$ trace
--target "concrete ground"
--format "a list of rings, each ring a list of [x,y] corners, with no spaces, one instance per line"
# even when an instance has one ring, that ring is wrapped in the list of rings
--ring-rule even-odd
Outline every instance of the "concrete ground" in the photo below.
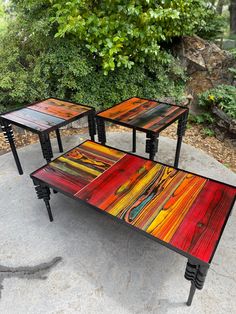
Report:
[[[229,220],[207,276],[204,289],[196,292],[191,308],[185,305],[188,296],[190,283],[183,278],[187,259],[123,225],[117,223],[105,216],[58,193],[52,196],[51,205],[54,216],[54,223],[49,222],[43,201],[37,199],[29,174],[44,163],[39,145],[35,144],[18,150],[25,173],[21,177],[17,173],[11,152],[0,157],[0,314],[77,313],[89,314],[168,313],[236,313],[236,233],[235,229],[236,217],[235,209]],[[236,185],[236,175],[212,158],[188,145],[183,145],[181,157],[180,167],[216,179]],[[176,141],[161,137],[158,159],[169,164],[173,162]],[[131,146],[131,133],[107,133],[108,144],[129,151]],[[63,138],[64,148],[68,150],[86,139],[87,135]],[[145,136],[138,132],[138,153],[145,156],[144,151]],[[55,140],[53,142],[54,151],[58,151]]]

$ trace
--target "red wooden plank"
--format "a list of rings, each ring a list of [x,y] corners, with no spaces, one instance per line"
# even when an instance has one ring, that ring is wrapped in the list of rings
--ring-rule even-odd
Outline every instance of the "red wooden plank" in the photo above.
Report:
[[[209,262],[216,246],[218,240],[224,223],[230,209],[231,204],[236,192],[235,188],[227,186],[223,184],[211,181],[208,181],[178,229],[172,238],[170,244],[206,262]]]
[[[109,208],[116,199],[119,198],[126,193],[129,192],[129,188],[138,182],[139,178],[141,177],[150,169],[155,165],[152,161],[147,160],[131,155],[127,155],[124,157],[99,177],[92,182],[84,189],[80,192],[78,192],[75,196],[99,208],[104,210],[108,210]],[[117,193],[118,188],[125,182],[129,182],[130,186],[127,185],[126,190],[120,191],[120,193]]]
[[[85,186],[85,185],[81,179],[68,175],[64,172],[63,172],[58,169],[54,168],[48,165],[34,173],[34,177],[39,179],[53,186],[58,188],[63,191],[73,195]]]

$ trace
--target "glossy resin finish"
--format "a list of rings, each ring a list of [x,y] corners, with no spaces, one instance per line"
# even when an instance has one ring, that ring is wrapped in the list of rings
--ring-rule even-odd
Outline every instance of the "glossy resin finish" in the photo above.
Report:
[[[20,125],[28,127],[37,131],[44,131],[52,127],[79,116],[84,113],[91,111],[91,108],[86,106],[74,104],[69,102],[52,98],[50,98],[45,100],[21,109],[17,110],[1,115],[1,117],[7,119]]]
[[[30,177],[38,179],[76,198],[84,201],[109,214],[114,216],[160,240],[184,255],[192,256],[206,263],[210,262],[230,212],[232,208],[236,193],[236,188],[228,185],[158,163],[104,146],[91,141],[87,141],[33,173]]]
[[[97,114],[97,116],[112,121],[116,121],[128,126],[136,127],[141,129],[150,131],[154,132],[158,132],[164,128],[182,115],[183,113],[189,111],[185,108],[174,105],[172,105],[165,103],[160,103],[156,101],[152,100],[137,98],[132,98],[123,102]]]

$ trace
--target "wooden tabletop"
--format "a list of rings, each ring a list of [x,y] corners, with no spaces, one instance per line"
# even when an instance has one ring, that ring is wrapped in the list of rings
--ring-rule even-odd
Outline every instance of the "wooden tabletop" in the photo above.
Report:
[[[98,117],[114,122],[120,123],[127,126],[135,127],[144,131],[160,132],[160,131],[180,117],[183,113],[188,112],[188,109],[180,106],[164,103],[153,100],[146,99],[134,97],[117,104],[112,107],[97,114]]]
[[[68,122],[86,112],[91,111],[91,108],[86,106],[65,101],[53,98],[48,99],[44,100],[20,109],[15,110],[5,114],[2,114],[1,117],[6,119],[18,125],[23,127],[27,127],[33,130],[40,131],[44,131],[49,129],[52,127]]]
[[[90,141],[85,142],[31,174],[31,177],[41,181],[73,198],[79,199],[129,224],[153,237],[163,244],[185,256],[195,258],[205,263],[210,263],[232,208],[236,194],[236,188],[232,186],[219,182],[185,171],[173,168],[166,165],[133,155]]]

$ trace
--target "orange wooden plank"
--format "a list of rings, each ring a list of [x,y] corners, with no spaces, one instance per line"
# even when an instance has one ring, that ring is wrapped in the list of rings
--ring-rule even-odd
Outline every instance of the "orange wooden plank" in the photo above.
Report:
[[[140,107],[140,106],[148,101],[144,99],[134,98],[130,98],[132,99],[129,99],[102,112],[97,115],[99,116],[112,119],[116,119],[120,120],[120,116],[122,116],[128,114],[129,114],[130,111],[135,109],[136,108]]]
[[[48,103],[49,104],[59,106],[64,108],[69,109],[76,111],[80,113],[82,112],[91,110],[91,108],[81,104],[77,104],[69,102],[62,100],[51,98],[48,99],[44,101]]]
[[[79,115],[79,112],[71,109],[67,109],[61,106],[53,105],[46,101],[28,107],[29,109],[55,116],[66,120],[70,119]],[[81,113],[85,111],[87,110],[81,110]]]

